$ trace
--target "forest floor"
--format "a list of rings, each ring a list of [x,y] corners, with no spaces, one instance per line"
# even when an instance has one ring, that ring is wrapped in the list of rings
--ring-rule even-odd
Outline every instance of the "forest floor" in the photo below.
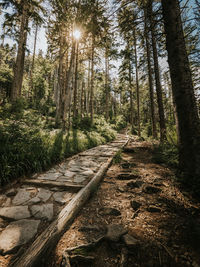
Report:
[[[200,266],[200,203],[196,201],[187,193],[182,190],[175,178],[173,171],[163,165],[155,164],[152,160],[152,152],[153,147],[151,143],[138,141],[137,138],[132,138],[125,150],[122,153],[122,158],[120,163],[113,164],[108,171],[103,181],[98,189],[81,211],[69,229],[62,237],[44,266],[52,267],[59,266],[68,266],[118,267],[116,266],[146,267],[163,266],[161,267],[191,266],[196,267]],[[71,248],[78,246],[77,250]],[[82,248],[83,243],[87,246]],[[99,239],[96,243],[90,244]]]

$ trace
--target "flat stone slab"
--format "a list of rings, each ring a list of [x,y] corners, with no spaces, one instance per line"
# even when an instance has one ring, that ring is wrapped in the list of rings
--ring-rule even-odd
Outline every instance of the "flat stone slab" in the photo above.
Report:
[[[53,194],[53,197],[56,202],[63,205],[64,204],[65,204],[71,200],[74,194],[67,192],[57,192]]]
[[[35,197],[31,199],[28,203],[30,205],[37,204],[41,202],[41,199],[37,197]]]
[[[94,174],[95,173],[91,170],[87,170],[81,173],[81,174],[85,176],[90,176]]]
[[[14,198],[12,202],[13,205],[17,206],[25,203],[29,200],[30,200],[31,196],[31,192],[29,192],[25,189],[20,189]]]
[[[38,176],[38,179],[47,180],[56,181],[58,177],[62,175],[62,173],[56,172],[55,173],[49,172],[51,173],[48,173]]]
[[[29,210],[28,211],[28,206],[11,206],[13,207],[8,207],[0,208],[0,216],[5,218],[10,219],[18,220],[28,218],[31,216]]]
[[[44,202],[46,202],[50,197],[52,193],[52,192],[46,189],[40,188],[38,193],[36,197],[39,198]]]
[[[80,183],[84,182],[87,178],[87,176],[80,175],[76,175],[74,179],[75,184],[76,183]]]
[[[0,250],[3,254],[7,254],[13,251],[13,250],[21,245],[26,244],[30,239],[34,237],[34,236],[37,232],[38,226],[40,222],[39,220],[29,220],[26,219],[22,220],[18,220],[20,221],[10,223],[0,235]]]
[[[33,216],[36,218],[41,219],[48,219],[46,220],[51,221],[53,217],[53,204],[44,204],[42,205],[35,205],[31,206],[31,209],[30,207]]]
[[[73,178],[75,175],[75,173],[67,170],[68,171],[66,171],[62,174],[67,178]]]

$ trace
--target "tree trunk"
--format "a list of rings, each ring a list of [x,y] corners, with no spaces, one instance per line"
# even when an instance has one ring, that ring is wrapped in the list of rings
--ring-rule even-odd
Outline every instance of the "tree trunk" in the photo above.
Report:
[[[152,0],[149,0],[148,11],[148,15],[150,23],[151,36],[153,52],[154,63],[154,67],[155,77],[156,87],[157,99],[159,116],[160,132],[160,140],[162,143],[165,139],[166,141],[166,129],[165,120],[163,103],[162,90],[160,79],[160,73],[158,60],[158,56],[156,40],[155,35],[155,21],[153,20],[152,7]]]
[[[145,31],[144,29],[146,44],[147,57],[148,69],[149,87],[150,98],[151,110],[152,129],[152,133],[154,138],[157,138],[156,122],[155,115],[154,99],[153,84],[152,74],[151,59],[150,47],[149,40],[148,32],[147,21],[147,11],[145,7],[144,11],[145,17]]]
[[[38,25],[36,25],[35,31],[34,46],[32,60],[30,74],[30,90],[29,88],[31,97],[32,99],[34,93],[34,97],[36,97],[36,92],[34,92],[33,81],[33,74],[34,70],[35,58],[36,49],[37,39],[38,29]]]
[[[130,118],[131,130],[132,132],[134,127],[133,122],[133,99],[132,84],[131,68],[131,60],[129,56],[129,63],[128,61],[129,66],[128,73],[129,85],[130,101]],[[130,54],[130,45],[128,41],[128,50]]]
[[[136,87],[137,103],[137,118],[138,130],[138,134],[139,138],[141,136],[140,121],[140,102],[139,85],[138,68],[137,51],[137,44],[135,30],[134,31],[134,42],[135,58],[135,62],[136,78]]]
[[[108,52],[108,48],[106,45],[105,58],[105,86],[106,98],[106,102],[105,113],[106,121],[108,121],[109,117],[109,86],[108,82],[109,78],[109,65]]]
[[[186,175],[189,183],[189,177],[193,177],[196,181],[200,176],[200,121],[198,116],[196,103],[194,95],[194,91],[191,72],[188,57],[186,50],[185,42],[181,18],[180,6],[178,0],[162,0],[162,5],[166,36],[166,43],[168,54],[168,59],[172,84],[172,89],[177,113],[179,128],[179,154],[180,166]]]
[[[17,98],[21,96],[22,85],[23,79],[24,69],[24,65],[25,53],[27,37],[28,19],[28,13],[27,15],[28,9],[28,5],[25,0],[23,3],[23,8],[21,17],[20,22],[20,30],[18,44],[18,48],[17,57],[14,69],[14,76],[12,88],[11,93],[11,101],[15,101]]]
[[[94,94],[94,44],[95,38],[93,33],[92,40],[92,44],[91,59],[91,79],[90,94],[90,114],[91,122],[93,125],[94,111],[94,98],[93,100]]]
[[[65,85],[64,94],[62,98],[62,118],[63,130],[65,130],[66,126],[66,117],[67,105],[69,108],[69,121],[68,128],[70,128],[70,123],[71,105],[71,99],[72,97],[70,85],[72,78],[73,74],[73,70],[75,57],[75,42],[76,41],[72,40],[72,47],[70,59],[69,66],[69,68],[66,74],[66,83]]]
[[[77,106],[77,102],[78,96],[77,98],[78,92],[78,58],[79,54],[78,56],[79,50],[79,43],[80,42],[76,41],[76,52],[75,67],[75,73],[74,88],[74,96],[73,111],[73,118],[76,118],[78,114]]]

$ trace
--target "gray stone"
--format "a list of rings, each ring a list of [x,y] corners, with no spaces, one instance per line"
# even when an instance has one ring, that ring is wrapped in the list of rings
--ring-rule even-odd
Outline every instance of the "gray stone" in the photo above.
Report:
[[[31,192],[27,192],[26,189],[20,189],[17,194],[14,198],[12,202],[13,205],[17,206],[25,203],[29,200],[30,200],[31,196]]]
[[[72,172],[80,172],[80,167],[74,166],[75,167],[70,167],[69,171]]]
[[[48,219],[46,220],[51,221],[53,217],[53,204],[45,204],[41,205],[35,205],[31,206],[31,211],[34,217],[36,218],[43,219]]]
[[[41,175],[37,178],[43,180],[47,180],[56,181],[58,177],[62,175],[61,173],[56,172],[52,173],[50,172],[43,175]]]
[[[73,178],[74,177],[76,173],[69,171],[65,171],[64,176],[68,178]]]
[[[122,226],[124,225],[116,224],[111,224],[113,225],[108,225],[107,228],[107,233],[105,237],[109,240],[113,242],[118,242],[123,235],[127,233],[127,230]]]
[[[28,209],[28,206],[11,206],[13,207],[8,207],[0,208],[0,216],[5,218],[17,220],[28,218],[30,217],[30,213]]]
[[[97,163],[93,161],[89,160],[87,161],[82,161],[82,165],[85,167],[89,167],[87,168],[92,167],[97,167],[98,163]]]
[[[3,204],[2,203],[2,207],[7,207],[11,206],[11,198],[6,198]]]
[[[15,191],[17,190],[11,189],[7,191],[6,194],[7,197],[15,196],[17,192]]]
[[[94,174],[95,173],[91,170],[88,170],[81,173],[81,174],[85,176],[90,176]]]
[[[62,176],[58,178],[57,181],[58,182],[69,182],[73,181],[73,178],[65,177],[66,176]]]
[[[135,211],[139,209],[141,205],[142,204],[136,201],[132,200],[131,202],[131,206]]]
[[[28,203],[29,205],[36,204],[40,203],[41,201],[41,199],[37,197],[35,197],[31,199]]]
[[[84,182],[87,178],[86,176],[78,175],[76,175],[74,179],[75,184],[76,183],[80,183]]]
[[[38,226],[40,222],[39,220],[30,220],[24,219],[26,220],[22,220],[15,222],[10,223],[0,235],[0,250],[3,254],[7,254],[13,251],[18,247],[22,245],[27,243],[30,239],[34,237],[34,236],[37,232]]]
[[[129,249],[133,249],[138,248],[140,242],[135,238],[132,236],[128,234],[124,235],[123,234],[122,240],[123,238],[123,241],[125,244]]]
[[[41,188],[40,187],[39,192],[36,197],[39,198],[44,202],[46,202],[50,197],[52,193],[51,191]]]
[[[61,204],[65,204],[71,200],[73,195],[72,193],[66,192],[68,193],[64,192],[57,192],[53,194],[54,200],[57,202]]]

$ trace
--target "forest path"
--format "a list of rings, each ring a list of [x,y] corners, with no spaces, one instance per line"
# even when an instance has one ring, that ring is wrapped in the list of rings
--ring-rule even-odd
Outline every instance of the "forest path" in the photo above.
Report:
[[[174,174],[171,170],[164,166],[156,164],[152,161],[152,144],[147,142],[142,142],[133,137],[125,148],[122,154],[122,161],[111,166],[107,172],[98,190],[84,207],[69,229],[62,237],[52,255],[48,259],[44,259],[42,266],[54,267],[59,266],[67,267],[71,266],[86,267],[183,267],[189,266],[194,267],[200,267],[200,227],[200,204],[180,189],[179,185],[174,178]]]
[[[77,205],[83,205],[89,196],[91,191],[95,189],[94,186],[97,186],[112,161],[114,156],[127,142],[129,138],[126,134],[118,134],[117,139],[105,145],[98,146],[78,154],[71,158],[67,159],[60,164],[55,166],[45,173],[35,175],[30,179],[22,180],[20,183],[0,194],[0,267],[10,266],[13,258],[18,260],[11,266],[33,266],[38,259],[43,250],[48,248],[59,236],[68,221],[74,218],[70,217]],[[26,256],[30,257],[26,263]],[[91,184],[90,189],[86,188]],[[33,250],[35,254],[32,256]]]

